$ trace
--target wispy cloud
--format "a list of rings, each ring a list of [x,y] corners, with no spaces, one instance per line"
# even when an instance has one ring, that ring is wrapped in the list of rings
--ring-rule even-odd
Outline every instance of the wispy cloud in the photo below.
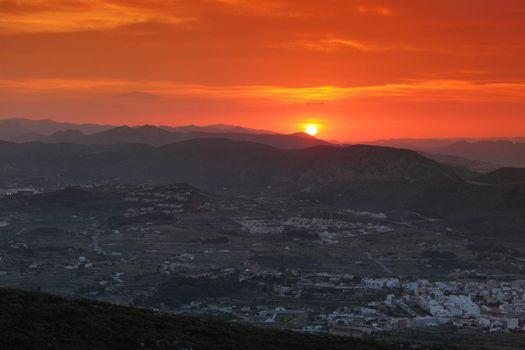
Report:
[[[221,86],[187,84],[165,81],[92,80],[32,79],[27,80],[0,80],[0,93],[47,93],[116,95],[136,91],[153,96],[185,98],[199,98],[221,100],[253,99],[281,103],[334,102],[357,99],[382,97],[405,98],[413,100],[443,100],[454,101],[458,100],[472,102],[521,100],[525,99],[525,82],[519,81],[514,82],[442,80],[421,80],[370,86],[348,86],[281,87],[277,86],[255,85]]]
[[[314,51],[328,52],[332,53],[345,50],[350,50],[374,53],[375,52],[398,51],[433,51],[437,50],[433,48],[415,47],[407,44],[399,43],[384,44],[384,43],[379,44],[365,41],[353,38],[332,36],[304,36],[296,40],[274,44],[271,46],[283,49],[302,49]]]
[[[381,46],[353,39],[335,38],[325,38],[321,39],[305,39],[296,41],[290,44],[291,43],[282,44],[281,47],[300,47],[308,50],[332,52],[346,49],[374,52],[390,50],[396,48],[393,46]]]
[[[223,6],[227,12],[239,15],[262,17],[293,18],[307,18],[316,15],[303,6],[297,6],[298,3],[293,1],[273,0],[256,1],[248,0],[215,0],[215,2]],[[304,3],[300,1],[299,5],[304,5]]]
[[[390,16],[394,13],[393,12],[390,8],[383,6],[358,6],[355,10],[359,13],[368,14],[372,14],[382,16]]]
[[[148,7],[131,6],[123,2],[104,0],[71,0],[66,2],[55,0],[24,0],[20,1],[6,0],[0,0],[0,7],[2,14],[0,18],[0,33],[64,32],[111,29],[116,27],[141,23],[152,22],[170,23],[170,24],[190,21],[194,18],[184,16],[168,11],[157,11],[154,6]]]

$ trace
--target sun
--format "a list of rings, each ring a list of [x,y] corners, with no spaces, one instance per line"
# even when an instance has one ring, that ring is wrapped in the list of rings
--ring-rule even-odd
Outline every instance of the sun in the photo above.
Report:
[[[307,124],[305,128],[305,131],[308,135],[313,136],[317,135],[318,131],[318,127],[316,125],[312,124]]]

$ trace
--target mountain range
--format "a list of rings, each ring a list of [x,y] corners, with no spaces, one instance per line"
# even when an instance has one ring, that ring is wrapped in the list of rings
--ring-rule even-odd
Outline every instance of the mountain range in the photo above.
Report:
[[[9,118],[5,119],[0,119],[0,139],[9,141],[10,139],[27,134],[36,137],[49,136],[60,131],[77,130],[85,134],[92,134],[117,127],[115,125],[99,124],[85,124],[58,122],[51,120],[39,120],[23,118]],[[212,125],[204,126],[189,125],[176,127],[164,125],[158,126],[162,129],[169,131],[181,133],[196,132],[219,133],[226,133],[230,132],[235,133],[266,134],[272,134],[272,131],[246,128],[232,125],[222,124],[216,124]]]
[[[440,217],[460,226],[465,225],[481,234],[521,237],[525,232],[525,183],[521,172],[514,170],[501,170],[483,175],[465,169],[446,165],[423,156],[415,151],[367,145],[339,146],[323,145],[300,149],[286,150],[257,143],[216,138],[212,139],[194,139],[156,147],[143,144],[90,145],[0,142],[0,188],[32,185],[43,188],[58,188],[69,185],[93,185],[111,183],[154,185],[184,183],[222,195],[294,197],[347,208],[375,211],[404,210],[418,212],[431,217]]]
[[[387,147],[404,148],[424,151],[428,151],[451,145],[460,142],[467,142],[472,143],[484,141],[486,142],[499,141],[507,141],[515,143],[525,143],[525,137],[501,137],[479,138],[457,137],[453,138],[407,138],[387,139],[373,140],[365,142],[366,144],[383,146]]]
[[[46,184],[63,183],[107,182],[116,179],[129,183],[143,183],[166,184],[178,182],[185,182],[201,188],[216,191],[226,188],[243,192],[261,192],[270,188],[297,191],[309,188],[360,180],[408,181],[459,180],[465,170],[447,166],[424,157],[413,151],[374,146],[357,145],[344,147],[325,145],[292,150],[286,150],[252,142],[208,138],[202,139],[198,138],[157,147],[141,144],[85,145],[76,144],[14,143],[0,142],[0,161],[3,166],[0,172],[3,178],[18,181],[24,177],[42,178]]]
[[[497,140],[495,141],[479,141],[473,142],[461,141],[453,143],[449,145],[433,149],[431,152],[435,154],[444,154],[457,156],[480,161],[514,167],[525,167],[525,143],[515,142],[503,140]]]
[[[525,167],[525,138],[521,137],[507,138],[502,137],[498,138],[475,139],[461,138],[435,139],[402,139],[382,140],[367,142],[367,144],[416,150],[423,153],[428,156],[446,163],[466,166],[473,170],[488,171],[503,167]]]
[[[90,134],[106,130],[113,127],[109,125],[87,124],[79,124],[58,122],[51,120],[37,120],[21,118],[0,119],[0,140],[19,142],[35,141],[43,137],[48,136],[59,131],[70,130],[77,130],[83,133]]]
[[[157,146],[194,139],[219,138],[241,141],[247,141],[259,143],[285,149],[296,149],[327,144],[329,143],[303,133],[287,134],[280,134],[264,131],[220,124],[207,126],[186,126],[176,127],[143,125],[135,127],[125,126],[112,127],[105,125],[79,125],[63,123],[57,123],[53,121],[33,121],[25,119],[9,119],[0,122],[0,140],[17,142],[68,143],[77,144],[96,145],[126,143],[142,143]]]
[[[34,120],[18,118],[0,120],[0,140],[22,143],[27,142],[58,143],[93,145],[105,145],[123,143],[140,143],[155,146],[160,146],[187,140],[217,138],[258,143],[284,149],[299,149],[322,145],[337,145],[303,133],[281,134],[270,131],[245,128],[237,126],[220,124],[205,126],[188,125],[175,127],[163,125],[159,126],[144,125],[135,127],[89,124],[62,123],[49,120]],[[464,167],[477,172],[489,172],[502,167],[525,167],[525,138],[510,138],[472,139],[460,138],[438,139],[399,139],[370,141],[365,144],[416,150],[425,156],[446,164],[458,167]]]

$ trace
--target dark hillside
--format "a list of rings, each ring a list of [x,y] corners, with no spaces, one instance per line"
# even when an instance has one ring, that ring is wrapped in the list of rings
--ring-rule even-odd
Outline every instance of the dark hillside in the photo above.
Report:
[[[217,191],[226,188],[231,191],[258,192],[272,188],[290,192],[321,185],[359,180],[395,180],[416,181],[438,179],[457,179],[457,170],[424,157],[412,151],[374,146],[351,146],[345,147],[319,146],[298,150],[284,150],[256,143],[221,139],[194,139],[157,148],[134,145],[107,145],[91,146],[68,144],[53,144],[31,143],[24,144],[0,143],[0,175],[34,177],[52,184],[105,183],[116,181],[124,183],[166,184],[183,182],[208,190]]]
[[[329,336],[318,336],[258,328],[245,325],[231,324],[189,317],[156,315],[149,311],[84,300],[67,300],[59,297],[38,293],[25,292],[16,290],[0,289],[0,348],[5,350],[26,349],[82,350],[87,349],[109,350],[158,349],[196,350],[205,349],[244,350],[248,349],[259,350],[315,350],[345,349],[349,350],[410,349],[415,347],[405,344],[388,345],[371,341]],[[451,349],[451,347],[436,347],[418,346],[417,349]]]
[[[525,168],[502,168],[492,172],[475,177],[471,180],[478,182],[489,184],[525,184]]]

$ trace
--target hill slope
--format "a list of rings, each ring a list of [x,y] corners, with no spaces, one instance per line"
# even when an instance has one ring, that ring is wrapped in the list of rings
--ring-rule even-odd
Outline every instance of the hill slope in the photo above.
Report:
[[[49,189],[75,184],[98,184],[111,183],[153,185],[166,185],[176,183],[186,183],[204,190],[227,195],[302,196],[314,201],[322,201],[343,207],[375,211],[402,210],[415,211],[429,216],[452,220],[452,224],[473,229],[480,234],[513,236],[521,239],[525,233],[525,184],[497,184],[492,186],[464,180],[464,171],[428,159],[413,151],[362,145],[344,147],[320,146],[297,150],[283,150],[255,143],[216,139],[196,139],[158,147],[137,144],[103,145],[41,144],[37,143],[19,144],[0,142],[0,188],[32,185]]]
[[[233,191],[251,192],[266,191],[269,187],[289,191],[301,190],[305,188],[344,183],[357,180],[410,181],[435,180],[455,180],[459,179],[456,169],[440,164],[411,151],[371,146],[352,146],[344,147],[320,146],[299,150],[283,150],[255,143],[216,139],[194,139],[157,148],[137,145],[103,145],[97,146],[30,143],[26,144],[0,143],[0,161],[4,165],[0,170],[0,176],[11,175],[12,180],[19,176],[39,178],[46,178],[44,184],[110,182],[116,180],[126,183],[170,184],[184,182],[205,189],[215,191],[227,188]],[[0,178],[0,186],[5,185]]]
[[[520,167],[525,166],[525,143],[517,143],[509,141],[499,140],[497,141],[458,142],[442,147],[433,149],[431,153],[457,156],[480,161],[508,166]]]
[[[350,338],[308,335],[205,320],[189,317],[156,315],[149,311],[84,300],[67,300],[59,297],[38,293],[32,293],[15,290],[0,289],[0,348],[7,350],[14,349],[41,349],[70,350],[96,349],[103,350],[164,349],[191,350],[210,349],[299,350],[315,349],[319,350],[342,349],[354,350],[397,349],[410,349],[408,344],[391,345]],[[438,348],[421,346],[417,349],[436,349]]]
[[[491,184],[525,184],[525,168],[501,168],[489,173],[478,176],[471,180],[482,183]]]

